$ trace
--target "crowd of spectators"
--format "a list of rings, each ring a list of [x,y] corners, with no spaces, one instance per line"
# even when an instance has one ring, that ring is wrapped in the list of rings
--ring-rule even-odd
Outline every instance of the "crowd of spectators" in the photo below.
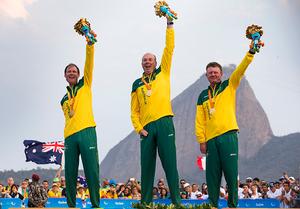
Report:
[[[247,177],[244,181],[239,181],[238,195],[239,199],[256,199],[277,198],[281,203],[281,207],[284,208],[292,207],[295,203],[296,199],[300,197],[300,187],[299,180],[285,174],[274,182],[267,182],[258,178]],[[102,179],[99,194],[100,198],[117,199],[132,199],[141,200],[141,189],[140,182],[135,178],[130,178],[127,182],[121,183],[113,179]],[[25,198],[30,198],[30,185],[33,183],[31,179],[26,178],[21,182],[19,186],[15,183],[12,177],[7,179],[7,185],[0,183],[0,198],[19,198],[22,200]],[[192,184],[182,178],[179,183],[180,189],[180,195],[182,199],[208,199],[208,189],[206,183],[199,185],[194,183]],[[65,197],[66,193],[65,186],[65,177],[58,175],[49,183],[46,179],[40,183],[40,187],[46,194],[50,198],[58,198]],[[153,188],[153,199],[166,199],[170,198],[169,190],[165,181],[162,177]],[[87,184],[84,177],[80,176],[77,179],[77,198],[85,199],[89,197],[89,192],[87,188]],[[226,199],[228,195],[226,186],[220,186],[220,199]],[[36,174],[31,177],[33,179]],[[38,176],[35,177],[39,180]]]

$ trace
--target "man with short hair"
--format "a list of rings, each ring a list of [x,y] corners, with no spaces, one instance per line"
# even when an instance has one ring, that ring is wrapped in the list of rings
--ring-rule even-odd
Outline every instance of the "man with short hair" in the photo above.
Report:
[[[283,187],[281,196],[279,196],[279,200],[281,201],[280,206],[282,208],[290,208],[291,198],[292,197],[291,194],[291,190],[289,181],[285,181],[284,183],[283,181]]]
[[[190,197],[190,199],[198,199],[199,195],[201,198],[202,194],[199,190],[199,188],[198,184],[192,184],[192,189]]]
[[[269,185],[269,189],[270,188],[268,192],[267,193],[267,197],[270,198],[274,198],[278,199],[281,194],[282,193],[278,190],[276,188],[273,182],[272,181]]]
[[[14,180],[13,177],[9,177],[7,180],[7,187],[6,185],[5,189],[9,194],[12,185],[14,184]]]
[[[156,69],[157,63],[156,56],[151,53],[146,53],[142,58],[142,66],[144,72],[141,77],[133,83],[131,95],[131,118],[135,131],[140,135],[141,139],[140,145],[141,149],[141,191],[142,197],[141,202],[148,204],[152,201],[153,196],[152,191],[154,180],[157,149],[165,172],[171,196],[172,203],[177,205],[181,203],[179,194],[175,139],[175,131],[172,119],[173,115],[171,104],[170,91],[170,76],[171,64],[174,46],[174,35],[173,22],[167,20],[166,39],[166,44],[160,66]]]
[[[195,122],[195,131],[197,140],[200,144],[200,152],[207,155],[206,162],[206,175],[208,188],[209,198],[213,207],[218,207],[219,196],[222,174],[223,172],[228,186],[228,207],[237,207],[238,197],[238,136],[237,138],[238,127],[236,119],[236,91],[245,72],[248,66],[252,61],[255,53],[253,49],[250,49],[240,64],[231,75],[229,79],[222,81],[223,72],[222,67],[219,63],[215,62],[208,63],[206,67],[206,76],[210,84],[207,89],[203,90],[200,94],[197,103],[197,110]]]
[[[180,192],[183,192],[184,191],[184,187],[182,186],[186,183],[185,179],[180,179]]]
[[[61,105],[65,118],[65,127],[64,132],[65,144],[65,165],[66,187],[66,193],[68,206],[73,208],[76,206],[77,180],[79,161],[79,154],[81,157],[90,194],[90,198],[93,208],[99,208],[100,201],[99,198],[99,165],[96,130],[95,129],[96,125],[93,114],[92,105],[92,85],[94,62],[94,45],[89,43],[86,46],[86,57],[83,77],[79,81],[80,73],[79,68],[74,64],[72,63],[66,66],[64,71],[64,75],[68,83],[67,92],[61,100]]]
[[[269,188],[267,184],[268,183],[262,183],[261,188],[261,196],[263,199],[267,199],[268,197]]]
[[[20,187],[19,186],[18,191],[24,198],[28,198],[28,181],[27,180],[23,180]]]

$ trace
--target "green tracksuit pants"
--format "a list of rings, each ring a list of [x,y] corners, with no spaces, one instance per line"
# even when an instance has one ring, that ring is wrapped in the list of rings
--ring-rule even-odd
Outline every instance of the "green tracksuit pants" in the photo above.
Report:
[[[175,135],[175,131],[172,118],[171,116],[167,116],[161,118],[146,125],[144,128],[148,133],[148,137],[141,137],[141,141],[140,145],[141,149],[141,193],[142,197],[141,202],[149,204],[153,199],[153,186],[155,173],[156,163],[157,150],[162,163],[163,168],[165,172],[167,180],[171,195],[172,203],[177,205],[181,203],[179,192],[179,184],[177,166],[176,154]]]
[[[228,188],[228,208],[236,208],[238,201],[238,142],[237,131],[230,131],[208,141],[207,144],[206,172],[206,177],[207,181],[209,198],[211,203],[214,207],[218,207],[218,202],[219,198],[222,173],[223,171]]]
[[[76,207],[77,178],[78,174],[79,158],[80,153],[81,155],[82,161],[87,182],[90,194],[90,198],[93,208],[99,208],[100,199],[99,192],[99,164],[97,144],[97,139],[96,134],[95,127],[89,127],[78,132],[70,136],[65,139],[65,166],[66,188],[66,193],[68,206],[74,208]]]

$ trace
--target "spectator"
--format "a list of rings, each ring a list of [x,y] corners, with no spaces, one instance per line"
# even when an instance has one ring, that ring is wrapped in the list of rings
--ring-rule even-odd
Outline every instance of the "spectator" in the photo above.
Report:
[[[10,186],[10,191],[8,195],[7,194],[7,198],[18,198],[22,200],[24,199],[24,196],[18,192],[18,188],[16,184],[14,184]]]
[[[250,199],[251,197],[249,190],[249,188],[248,184],[244,184],[243,186],[243,190],[241,196],[238,198],[243,199]]]
[[[206,200],[207,198],[208,200],[208,190],[207,185],[208,184],[204,183],[201,185],[202,199]]]
[[[59,190],[61,186],[60,181],[61,180],[57,177],[54,178],[52,183],[55,183],[59,188]]]
[[[276,192],[280,194],[281,196],[282,192],[283,187],[281,187],[281,183],[277,181],[274,183],[276,190]]]
[[[296,208],[297,206],[297,201],[296,203],[297,197],[297,193],[299,192],[299,188],[297,187],[293,187],[291,190],[291,196],[290,207],[292,208]]]
[[[238,189],[238,196],[239,200],[242,195],[243,189],[243,185],[245,184],[242,184],[238,179],[239,184]]]
[[[157,187],[153,187],[153,199],[159,199],[160,195]]]
[[[107,178],[103,178],[102,181],[101,188],[108,188],[109,186],[109,182]]]
[[[163,181],[159,181],[157,184],[158,189],[161,190],[163,188],[165,188],[165,185]]]
[[[221,186],[220,189],[220,193],[219,198],[221,199],[225,199],[226,195],[226,192],[223,186]]]
[[[0,198],[4,198],[6,191],[5,193],[5,188],[3,184],[1,182],[0,184]]]
[[[130,178],[129,180],[131,187],[131,192],[133,187],[137,187],[138,191],[140,192],[141,191],[141,187],[139,181],[138,183],[137,179],[133,178]],[[164,185],[164,182],[163,183]]]
[[[19,186],[18,191],[24,198],[28,198],[28,181],[27,180],[23,180],[20,187]]]
[[[279,199],[281,202],[280,207],[283,208],[288,208],[290,207],[291,199],[292,195],[291,197],[291,192],[290,185],[289,181],[285,181],[283,184],[283,187],[281,197],[280,195]]]
[[[258,185],[256,186],[259,187],[261,182],[259,178],[258,177],[254,177],[256,178],[253,178],[253,184],[254,184]]]
[[[272,181],[269,185],[270,188],[267,194],[268,198],[274,198],[279,199],[279,198],[281,194],[282,193],[278,190],[276,188],[273,182]]]
[[[7,180],[7,186],[5,188],[6,194],[10,194],[9,193],[11,189],[11,186],[14,185],[14,179],[11,177],[10,176]]]
[[[122,183],[119,187],[119,189],[117,191],[118,198],[123,198],[124,196],[125,185],[123,184]]]
[[[29,185],[28,205],[28,207],[37,207],[41,208],[45,207],[45,205],[47,201],[48,198],[46,190],[41,186],[39,185],[39,181],[40,177],[36,174],[33,174],[32,177],[32,181]]]
[[[46,180],[45,179],[42,183],[42,185],[45,191],[48,193],[49,189],[49,182]]]
[[[253,180],[251,177],[247,177],[246,180],[246,184],[248,185],[248,189],[251,188],[251,187]],[[249,189],[249,191],[251,195],[251,191]]]
[[[124,191],[124,199],[132,199],[131,190],[131,188],[130,187],[126,187]]]
[[[180,193],[181,200],[182,199],[188,199],[188,195],[186,191],[184,191]]]
[[[201,195],[202,196],[201,192],[199,190],[199,186],[196,184],[192,184],[192,193],[191,191],[190,199],[198,199],[197,194],[199,196],[200,193]]]
[[[199,192],[196,196],[198,200],[204,200],[203,197],[202,193],[199,191]],[[206,200],[208,197],[207,195]]]
[[[114,180],[110,180],[109,182],[109,186],[110,186],[105,195],[100,198],[116,199],[118,198],[118,195],[116,189],[116,181]]]
[[[252,184],[251,187],[251,199],[261,199],[261,193],[258,192],[258,188],[256,184]]]
[[[132,199],[141,200],[141,194],[139,192],[137,187],[135,186],[133,186],[132,189]]]
[[[294,184],[296,181],[294,177],[292,176],[291,175],[288,179],[288,180],[290,183],[290,185]]]
[[[160,199],[165,199],[169,198],[168,195],[168,190],[165,188],[161,188],[160,191],[160,197],[159,195]]]
[[[84,199],[88,198],[88,196],[85,191],[85,189],[83,185],[81,185],[77,187],[77,191],[76,198],[81,198],[79,199],[86,200]]]
[[[62,193],[62,197],[66,197],[66,183],[65,176],[61,176],[60,179],[60,188]]]
[[[186,183],[185,179],[181,179],[180,182],[180,192],[186,191],[184,189],[184,184]]]
[[[187,194],[187,199],[190,199],[191,195],[192,189],[189,183],[185,183],[184,186],[185,191]]]
[[[266,199],[268,198],[268,194],[269,190],[268,185],[266,183],[262,183],[261,198]]]
[[[53,198],[61,198],[62,196],[59,185],[57,183],[53,183],[52,186],[53,187],[49,190],[48,195],[48,197]]]
[[[262,182],[263,182],[265,181],[261,180],[257,177],[256,177],[254,178],[253,179],[253,184],[256,184],[257,186],[257,191],[258,193],[262,193],[262,187],[261,189]]]
[[[120,188],[121,183],[117,183],[115,189],[116,187],[116,189],[117,195]]]
[[[280,184],[283,186],[283,183],[287,180],[285,176],[286,175],[285,173],[283,177],[282,175],[279,179]],[[288,178],[288,177],[287,176],[287,178]]]

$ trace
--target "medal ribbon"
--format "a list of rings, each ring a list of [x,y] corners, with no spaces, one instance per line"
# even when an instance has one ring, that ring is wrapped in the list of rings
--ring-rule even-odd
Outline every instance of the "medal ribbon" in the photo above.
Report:
[[[145,86],[146,86],[147,90],[151,90],[151,86],[152,76],[152,72],[149,77],[148,75],[148,77],[149,83],[147,83],[145,79],[147,77],[143,75],[141,79]]]
[[[73,88],[70,88],[71,92],[70,94],[70,91],[67,91],[68,98],[69,102],[70,110],[73,111],[74,109],[73,108],[75,101],[75,96],[76,88],[75,86],[75,91],[74,93]]]
[[[215,99],[220,89],[220,85],[217,91],[215,93],[216,86],[214,86],[212,92],[212,96],[211,93],[210,89],[209,91],[208,89],[208,94],[210,106],[210,109],[214,109],[215,101]]]

